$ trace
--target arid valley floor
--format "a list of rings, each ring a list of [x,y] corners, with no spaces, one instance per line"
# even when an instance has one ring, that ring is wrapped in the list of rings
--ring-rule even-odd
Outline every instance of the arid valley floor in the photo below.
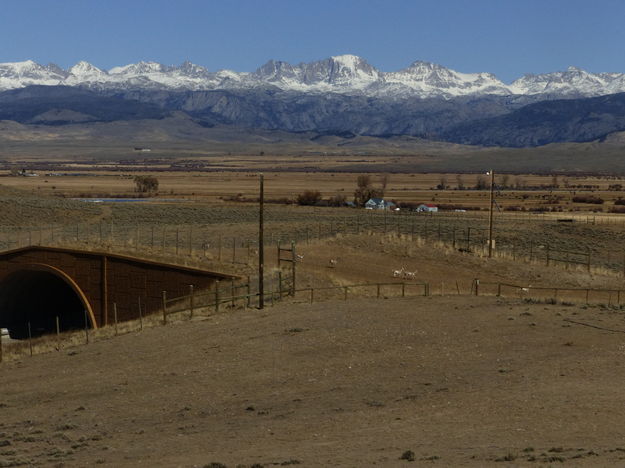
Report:
[[[53,350],[29,357],[26,345],[14,353],[5,341],[4,362],[0,363],[0,466],[221,467],[324,466],[622,466],[625,462],[625,371],[623,367],[625,322],[622,264],[622,215],[584,212],[536,217],[497,212],[496,227],[502,250],[513,237],[519,239],[516,249],[485,258],[483,248],[460,252],[467,226],[482,232],[488,219],[484,212],[411,218],[367,213],[356,209],[268,205],[267,231],[276,237],[298,235],[298,283],[302,288],[405,281],[392,275],[396,268],[417,272],[413,283],[428,282],[430,296],[424,297],[414,288],[402,299],[393,288],[383,289],[379,298],[374,293],[319,293],[312,305],[304,292],[262,309],[234,307],[161,326],[157,324],[83,345],[64,343],[60,352]],[[256,233],[257,204],[210,199],[133,203],[89,203],[41,194],[30,185],[27,191],[4,187],[0,194],[4,227],[0,235],[5,249],[29,242],[73,242],[73,247],[118,250],[149,258],[163,256],[172,261],[178,229],[194,233],[189,257],[181,247],[181,261],[244,275],[253,273],[258,266],[242,243],[232,260],[225,240],[233,234],[252,241]],[[592,255],[592,267],[561,262],[546,263],[537,253],[550,242],[563,248],[582,246]],[[556,300],[550,291],[535,295],[522,289],[495,297],[497,282],[558,289]],[[168,227],[170,236],[150,243],[150,226]],[[275,274],[276,242],[267,245],[268,270]],[[566,290],[611,289],[584,300],[584,295]],[[223,236],[225,257],[220,260],[214,245]],[[198,248],[205,232],[212,245],[208,251]],[[114,225],[115,242],[106,244],[106,231]],[[483,284],[477,297],[472,286],[477,278]],[[471,191],[471,196],[484,201],[486,192]],[[90,180],[72,190],[89,190]],[[327,230],[342,223],[350,229]],[[459,243],[451,245],[451,228]],[[529,258],[528,245],[537,250]]]

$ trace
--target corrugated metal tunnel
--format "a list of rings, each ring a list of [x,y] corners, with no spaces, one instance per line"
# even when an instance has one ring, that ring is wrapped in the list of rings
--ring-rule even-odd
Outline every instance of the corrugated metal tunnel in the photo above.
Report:
[[[56,332],[56,317],[59,316],[60,331],[84,328],[87,308],[77,291],[61,276],[52,271],[40,269],[26,269],[15,271],[4,278],[0,283],[0,328],[8,328],[11,338],[22,339],[28,338],[28,325],[30,322],[31,334],[34,337]]]

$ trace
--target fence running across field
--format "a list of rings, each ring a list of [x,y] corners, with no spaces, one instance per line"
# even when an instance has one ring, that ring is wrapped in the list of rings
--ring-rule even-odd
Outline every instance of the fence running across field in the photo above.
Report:
[[[553,287],[549,286],[524,286],[500,282],[483,282],[475,278],[469,286],[461,290],[458,280],[452,283],[440,283],[439,295],[425,282],[401,282],[367,283],[333,286],[308,287],[296,289],[283,289],[280,282],[274,283],[264,295],[266,305],[270,307],[276,302],[288,297],[295,303],[312,303],[324,301],[374,298],[432,296],[493,296],[542,301],[549,303],[594,304],[621,308],[625,295],[625,290],[617,289]],[[45,346],[37,345],[41,352],[56,351],[79,344],[88,344],[93,341],[124,333],[141,331],[145,326],[165,325],[174,321],[205,317],[242,308],[258,308],[259,293],[248,279],[247,283],[239,284],[231,283],[225,286],[218,285],[210,291],[195,291],[191,288],[188,295],[171,299],[167,299],[167,292],[163,291],[163,305],[160,313],[142,317],[140,303],[138,309],[138,321],[119,323],[115,312],[113,324],[96,330],[89,329],[86,316],[84,330],[60,333],[57,325],[55,338],[47,341]],[[0,363],[8,350],[13,355],[34,355],[33,338],[26,341],[3,343],[0,338]],[[116,312],[116,304],[112,306]]]
[[[0,231],[0,251],[36,245],[92,249],[117,250],[158,255],[217,260],[223,262],[255,264],[258,249],[257,236],[253,233],[246,236],[224,236],[211,231],[217,227],[210,225],[199,226],[153,225],[147,224],[119,225],[109,222],[39,227],[3,227]],[[482,213],[397,213],[354,210],[342,210],[347,215],[320,222],[305,221],[289,224],[276,222],[267,224],[265,242],[268,246],[291,242],[306,243],[339,235],[384,233],[394,234],[408,241],[436,242],[462,252],[484,255],[487,250],[488,233],[486,215]],[[536,225],[563,227],[573,220],[577,223],[599,224],[600,220],[625,221],[625,217],[612,217],[608,218],[581,216],[563,218],[535,214],[521,215],[498,213],[496,217],[494,255],[530,262],[544,262],[545,266],[558,265],[569,267],[579,267],[587,271],[598,268],[625,275],[625,249],[601,248],[591,239],[585,241],[555,236],[540,238],[530,230],[520,230],[506,223],[524,223],[525,227]]]

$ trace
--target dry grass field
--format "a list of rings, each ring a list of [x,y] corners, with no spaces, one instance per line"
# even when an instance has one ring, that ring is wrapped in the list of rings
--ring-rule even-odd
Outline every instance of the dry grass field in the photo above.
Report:
[[[0,174],[0,182],[3,186],[23,189],[35,194],[74,198],[136,196],[133,178],[135,174],[152,175],[159,179],[159,197],[220,202],[239,199],[255,200],[258,195],[258,173],[247,170],[223,171],[173,170],[169,167],[118,166],[114,171],[88,165],[84,169],[73,167],[59,171],[36,170],[37,177],[10,177],[8,171]],[[615,207],[614,202],[623,198],[624,178],[600,176],[563,176],[524,174],[497,174],[495,180],[497,189],[496,200],[501,210],[575,211],[609,212]],[[374,173],[370,174],[374,187],[381,187],[386,180],[385,197],[400,203],[432,203],[452,208],[488,209],[490,177],[482,173]],[[358,172],[333,172],[334,165],[324,165],[319,161],[310,161],[310,171],[293,170],[276,172],[269,167],[260,167],[266,178],[266,197],[271,200],[293,200],[306,189],[318,190],[324,199],[340,195],[352,201]],[[600,204],[575,201],[574,197],[594,196],[603,200]],[[274,166],[289,167],[286,161],[276,160]],[[474,189],[480,179],[484,187],[481,191]],[[244,164],[246,160],[237,160],[237,164]],[[317,170],[317,164],[321,165],[322,171]]]
[[[179,466],[183,467],[334,466],[621,466],[625,456],[622,369],[624,317],[621,310],[534,303],[497,298],[435,297],[278,305],[264,311],[237,311],[202,320],[155,328],[83,346],[3,364],[0,433],[0,458],[4,466]]]
[[[497,212],[495,217],[496,257],[483,257],[486,211],[442,212],[432,216],[347,209],[270,204],[267,208],[268,274],[276,274],[275,242],[297,240],[299,287],[343,286],[356,283],[403,282],[392,273],[401,268],[416,272],[414,283],[429,282],[431,297],[396,297],[398,289],[386,286],[378,300],[373,291],[352,290],[345,302],[342,291],[317,293],[314,305],[305,293],[263,310],[234,308],[165,327],[147,323],[144,330],[115,337],[106,329],[87,346],[67,345],[58,353],[47,342],[48,352],[29,358],[23,344],[20,353],[5,347],[0,398],[0,466],[180,466],[185,467],[320,466],[620,466],[625,458],[622,366],[625,294],[593,293],[588,301],[567,289],[623,289],[623,226],[620,214]],[[132,194],[132,172],[96,171],[84,176],[2,177],[0,195],[0,244],[5,248],[37,243],[117,251],[250,275],[257,269],[254,254],[258,206],[253,202],[227,202],[228,197],[256,198],[257,178],[253,172],[155,172],[161,183],[159,198],[171,199],[136,203],[88,203],[69,199],[84,194]],[[390,199],[486,207],[488,191],[453,190],[457,175],[446,175],[452,190],[433,190],[442,174],[389,174],[387,190]],[[319,189],[325,196],[354,193],[356,173],[265,172],[268,198],[293,198],[305,188]],[[545,196],[562,195],[558,203],[566,207],[572,190],[512,190],[497,193],[499,205],[547,206]],[[593,255],[592,268],[553,261],[547,266],[541,255],[546,247],[577,250]],[[558,298],[522,293],[496,298],[494,282],[559,289]],[[619,194],[607,188],[619,179],[568,176],[567,185],[598,185],[607,209]],[[553,177],[526,175],[526,184],[549,185]],[[483,284],[479,298],[471,294],[475,278]],[[464,184],[474,184],[478,174],[462,174]],[[383,174],[371,174],[377,184]]]

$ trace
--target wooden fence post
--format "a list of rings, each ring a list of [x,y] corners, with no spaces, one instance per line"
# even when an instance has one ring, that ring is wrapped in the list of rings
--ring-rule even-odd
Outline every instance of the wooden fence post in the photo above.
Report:
[[[219,291],[219,280],[216,280],[215,285],[215,312],[218,313],[219,311],[220,294]]]
[[[291,248],[292,258],[291,260],[292,274],[291,295],[294,296],[295,295],[296,285],[296,259],[297,261],[295,243],[293,240],[291,243]]]
[[[314,300],[314,289],[312,286],[310,289],[310,304],[313,304]]]
[[[55,319],[56,329],[57,347],[57,351],[60,351],[61,347],[60,336],[60,327],[59,316],[56,316]]]
[[[405,284],[403,281],[401,284],[401,296],[404,297],[405,297]]]
[[[376,296],[379,300],[380,296],[380,285],[381,284],[377,283],[377,296]]]
[[[477,279],[474,279],[475,291],[475,296],[478,296],[479,294],[479,279],[475,278]]]
[[[192,284],[189,285],[190,299],[190,319],[192,319],[194,314],[194,285]]]
[[[163,325],[166,325],[167,321],[166,312],[166,308],[167,296],[166,291],[162,291],[162,307],[163,321]]]
[[[86,344],[89,344],[88,322],[87,312],[86,308],[84,311],[84,324],[85,330]]]
[[[114,301],[113,305],[114,317],[114,324],[115,334],[117,337],[118,333],[118,318],[117,309],[117,305]]]
[[[29,321],[27,325],[28,331],[28,338],[29,346],[30,356],[33,356],[32,337],[31,326],[31,322]]]
[[[142,311],[141,298],[139,295],[138,300],[138,307],[140,326],[140,330],[143,330]]]
[[[248,274],[247,279],[247,285],[246,289],[247,293],[247,296],[246,305],[248,309],[250,307],[251,295],[251,286],[250,277]]]
[[[549,244],[547,244],[546,257],[546,265],[549,266],[550,264],[550,248]]]

